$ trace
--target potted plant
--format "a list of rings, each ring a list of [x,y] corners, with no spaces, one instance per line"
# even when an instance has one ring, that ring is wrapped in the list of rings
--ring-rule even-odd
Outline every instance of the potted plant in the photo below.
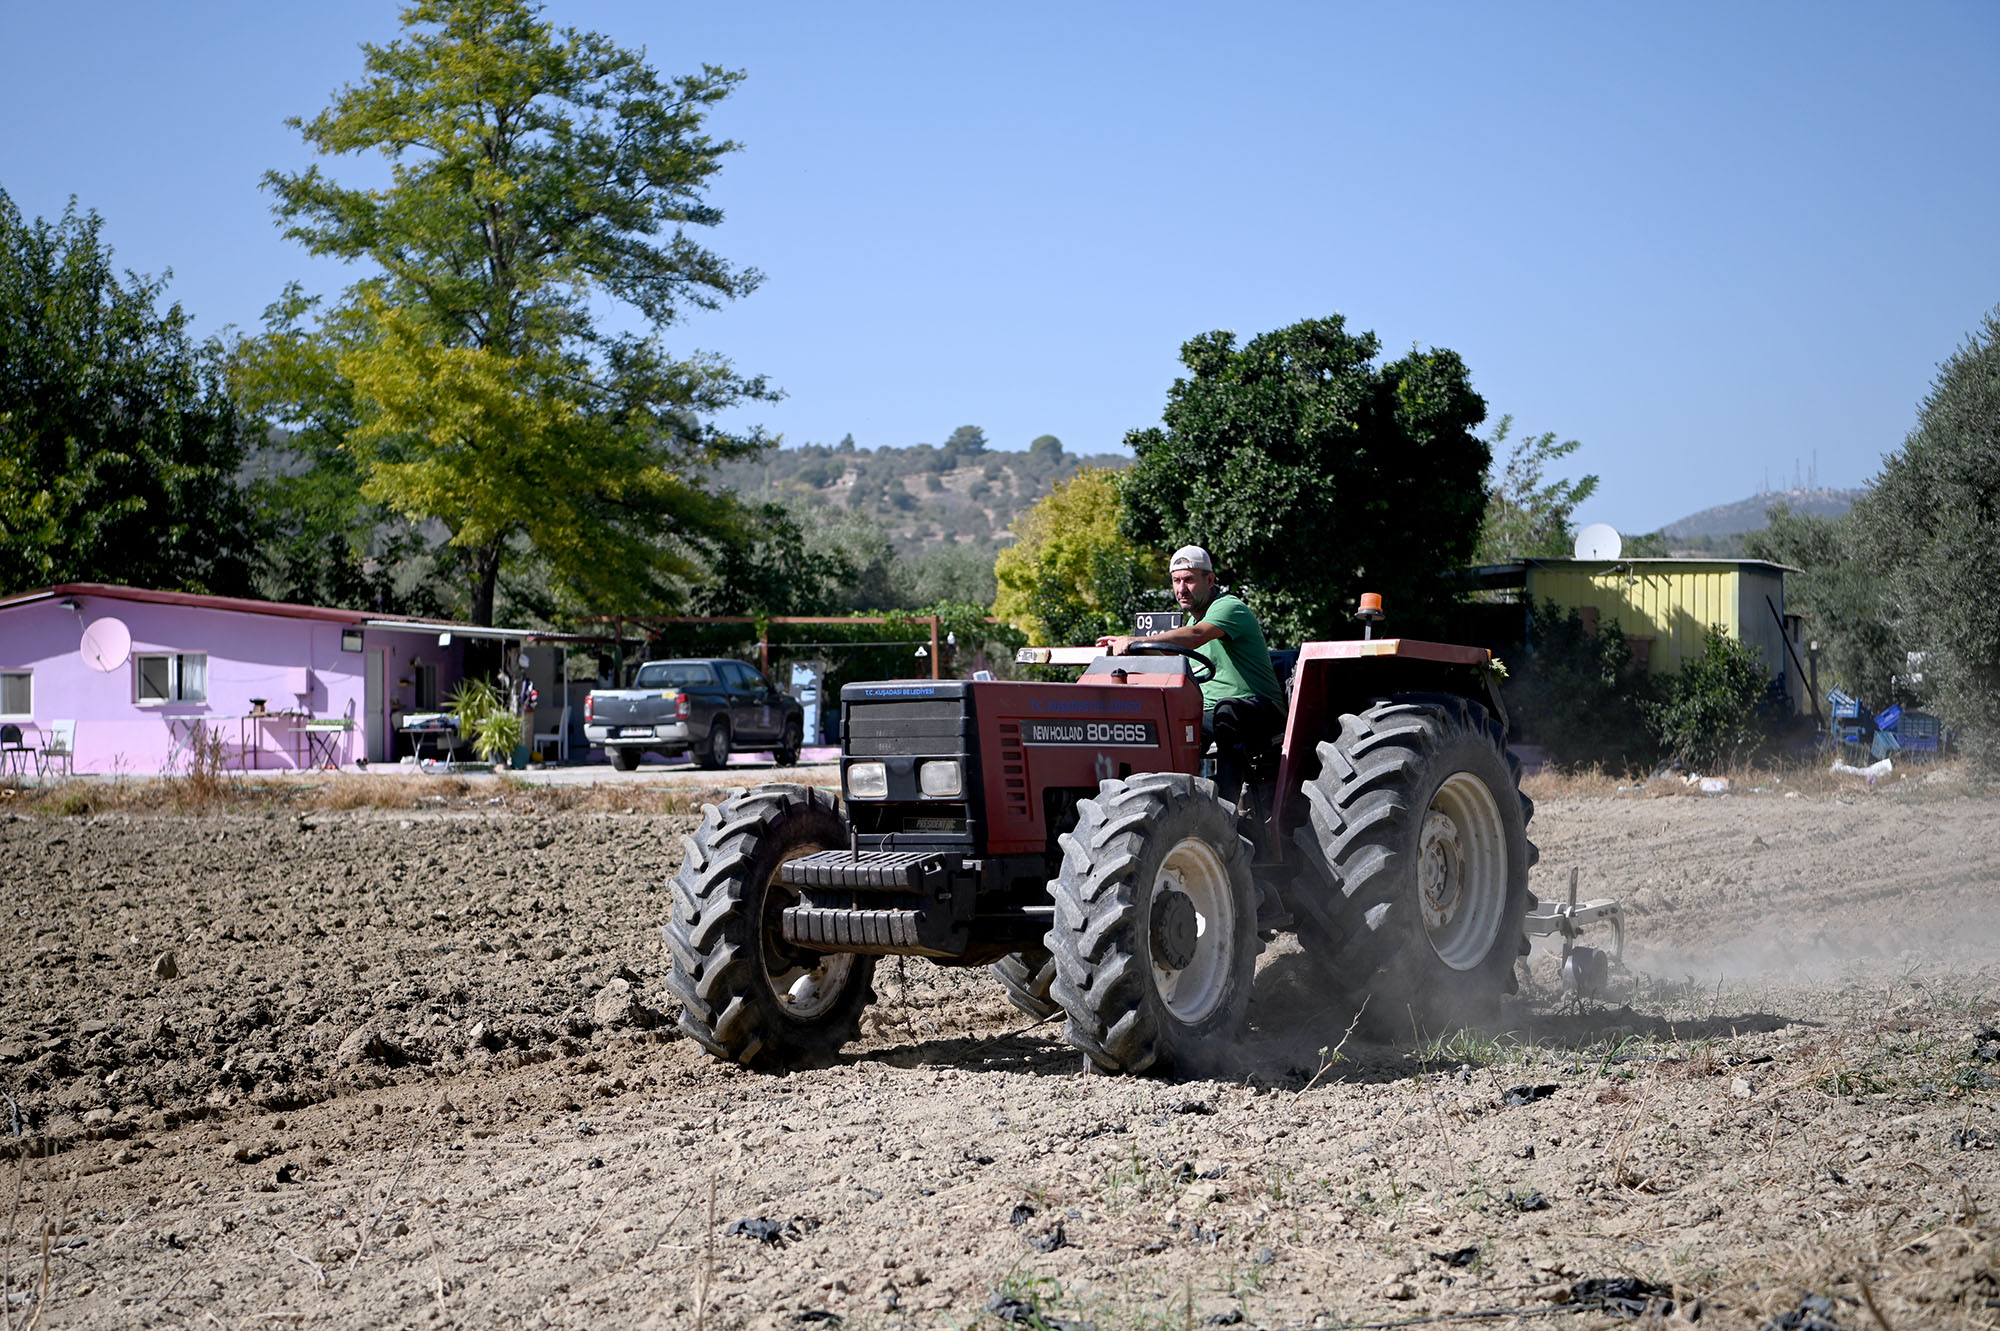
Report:
[[[460,733],[469,739],[478,758],[499,768],[512,758],[523,739],[523,719],[492,684],[482,680],[468,679],[462,681],[449,699],[450,709],[456,717]]]

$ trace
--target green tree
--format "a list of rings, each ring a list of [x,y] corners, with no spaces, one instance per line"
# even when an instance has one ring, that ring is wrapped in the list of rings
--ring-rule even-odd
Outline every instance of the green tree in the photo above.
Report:
[[[406,518],[362,496],[364,476],[357,454],[342,446],[362,418],[352,385],[339,374],[337,360],[360,330],[331,324],[316,332],[306,327],[320,303],[293,284],[265,313],[264,334],[237,338],[228,349],[227,378],[239,410],[252,419],[294,422],[295,428],[273,432],[251,452],[246,490],[257,520],[257,594],[272,600],[361,607],[393,613],[443,615],[455,608],[438,546]]]
[[[1886,599],[1885,615],[1906,650],[1922,653],[1921,673],[1933,706],[1959,732],[1963,748],[1979,773],[2000,774],[2000,579],[2000,307],[1987,314],[1980,329],[1943,364],[1910,435],[1885,465],[1853,512],[1857,547],[1879,572]]]
[[[1128,534],[1141,543],[1168,548],[1187,543],[1202,545],[1255,592],[1267,636],[1284,642],[1352,634],[1350,612],[1361,591],[1381,592],[1399,633],[1414,634],[1432,626],[1456,593],[1454,574],[1470,561],[1477,541],[1490,449],[1473,431],[1486,414],[1460,357],[1446,349],[1419,350],[1379,366],[1374,334],[1350,334],[1337,314],[1261,335],[1239,348],[1232,333],[1214,332],[1192,339],[1180,351],[1190,376],[1174,381],[1162,425],[1127,434],[1138,459],[1124,482]]]
[[[835,606],[829,613],[863,613],[902,604],[902,567],[891,540],[878,522],[861,512],[820,509],[805,514],[806,559],[847,571],[847,581],[836,589]]]
[[[1893,679],[1906,668],[1895,632],[1886,620],[1878,570],[1867,551],[1857,545],[1852,517],[1828,518],[1792,510],[1781,503],[1767,510],[1767,528],[1744,534],[1746,557],[1783,564],[1799,570],[1786,578],[1786,610],[1801,614],[1808,643],[1818,642],[1822,691],[1836,685],[1880,709],[1895,696]]]
[[[371,261],[379,271],[355,284],[320,327],[352,392],[358,421],[342,440],[363,473],[362,496],[416,521],[438,520],[468,564],[470,616],[489,624],[502,563],[518,551],[544,562],[562,594],[605,612],[669,606],[698,567],[672,538],[724,532],[734,507],[705,493],[689,474],[766,445],[759,432],[733,436],[712,424],[717,412],[774,393],[713,357],[672,358],[657,338],[688,307],[711,308],[753,290],[759,275],[733,269],[689,234],[723,220],[703,192],[734,144],[703,133],[704,116],[742,77],[716,68],[670,80],[602,35],[548,25],[527,0],[420,0],[403,11],[404,39],[364,49],[367,79],[340,91],[318,117],[288,122],[325,155],[379,153],[391,163],[391,184],[376,190],[341,187],[314,166],[300,174],[266,173],[287,233],[316,254]],[[628,307],[646,334],[610,333],[599,315],[607,303]]]
[[[1511,715],[1529,739],[1544,748],[1552,760],[1567,767],[1649,765],[1654,754],[1645,707],[1655,700],[1650,679],[1633,667],[1629,644],[1615,619],[1592,631],[1574,607],[1566,611],[1547,599],[1532,604],[1525,652],[1503,687]]]
[[[25,223],[11,197],[0,190],[0,569],[7,584],[23,587],[68,581],[102,581],[176,590],[242,595],[251,590],[250,516],[234,478],[245,454],[236,411],[219,370],[220,348],[193,340],[180,305],[158,308],[167,281],[116,272],[97,213],[78,213],[73,200],[60,221]]]
[[[966,603],[990,606],[998,593],[992,553],[966,545],[949,542],[904,560],[904,591],[901,600],[909,605],[929,605],[941,602]]]
[[[705,570],[689,600],[690,613],[701,615],[826,615],[845,610],[844,595],[859,579],[861,571],[850,555],[835,545],[811,549],[805,528],[781,504],[771,503],[744,512],[738,521],[702,542],[700,554]]]
[[[1524,438],[1514,444],[1499,475],[1487,474],[1485,508],[1474,563],[1493,564],[1525,558],[1570,556],[1574,541],[1572,515],[1596,490],[1600,479],[1592,473],[1575,480],[1544,481],[1546,469],[1577,451],[1582,446],[1575,439],[1558,443],[1554,431]],[[1503,414],[1488,443],[1496,459],[1510,432],[1514,417]]]
[[[987,438],[980,426],[964,425],[955,429],[943,445],[943,452],[959,462],[985,453],[988,446]]]
[[[1132,614],[1166,584],[1165,558],[1122,534],[1123,505],[1116,472],[1092,467],[1061,483],[1015,521],[1016,543],[1001,552],[994,565],[998,592],[993,611],[1039,644],[1065,645],[1092,642],[1101,634],[1130,632]]]

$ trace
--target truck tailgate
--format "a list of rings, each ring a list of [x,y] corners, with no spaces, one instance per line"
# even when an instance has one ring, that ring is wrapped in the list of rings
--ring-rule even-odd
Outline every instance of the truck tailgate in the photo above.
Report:
[[[651,724],[674,720],[676,691],[635,692],[623,691],[609,694],[601,692],[592,694],[591,720],[594,725]]]

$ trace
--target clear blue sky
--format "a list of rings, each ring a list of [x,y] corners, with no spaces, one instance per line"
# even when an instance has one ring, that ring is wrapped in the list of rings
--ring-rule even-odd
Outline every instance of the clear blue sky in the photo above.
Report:
[[[713,63],[749,73],[711,128],[742,143],[711,196],[728,214],[707,242],[768,279],[747,301],[684,322],[668,338],[769,375],[789,397],[754,414],[789,442],[932,443],[970,422],[1006,449],[1053,432],[1074,452],[1116,450],[1126,429],[1157,422],[1183,340],[1212,328],[1254,333],[1337,310],[1396,354],[1416,342],[1458,350],[1495,416],[1583,441],[1577,468],[1602,474],[1603,490],[1580,516],[1641,532],[1816,466],[1821,485],[1862,485],[1908,430],[1937,366],[2000,298],[2000,180],[1992,99],[2000,64],[2000,4],[1955,4],[910,4],[602,3],[551,4],[547,15],[643,47],[665,73]],[[6,3],[0,62],[0,183],[26,215],[59,215],[69,195],[102,214],[122,265],[159,273],[205,331],[254,326],[287,279],[332,293],[352,275],[308,258],[276,232],[258,176],[310,160],[284,117],[312,114],[362,69],[357,43],[395,37],[395,4]],[[337,177],[360,181],[376,167],[334,162]]]

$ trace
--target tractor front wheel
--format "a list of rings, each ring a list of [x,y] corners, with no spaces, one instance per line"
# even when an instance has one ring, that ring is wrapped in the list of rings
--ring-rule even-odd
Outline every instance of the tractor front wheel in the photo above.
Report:
[[[674,882],[668,939],[671,955],[670,985],[682,1003],[681,1029],[715,1055],[749,1066],[779,1068],[826,1062],[859,1033],[860,1015],[872,999],[873,956],[820,953],[792,946],[782,937],[782,912],[799,899],[796,890],[775,881],[778,867],[791,859],[848,844],[848,826],[831,794],[806,786],[773,784],[746,791],[707,809],[699,829],[684,841],[687,856]]]
[[[1244,1026],[1259,943],[1248,847],[1238,834],[1236,814],[1207,781],[1183,774],[1155,773],[1102,782],[1096,796],[1078,802],[1076,826],[1059,840],[1065,854],[1058,877],[1051,885],[1055,916],[1046,940],[1056,966],[1051,994],[1067,1015],[1066,1036],[1098,1066],[1109,1071],[1183,1070],[1218,1061]]]
[[[1535,851],[1525,834],[1533,803],[1518,791],[1518,763],[1507,750],[1502,726],[1478,703],[1451,695],[1404,695],[1342,717],[1339,737],[1319,745],[1320,774],[1305,786],[1311,820],[1294,835],[1319,881],[1295,886],[1291,899],[1302,944],[1318,970],[1354,1000],[1366,995],[1369,1032],[1388,1039],[1424,1035],[1486,1020],[1513,985],[1513,963],[1525,948],[1524,919],[1530,903],[1527,882]]]

